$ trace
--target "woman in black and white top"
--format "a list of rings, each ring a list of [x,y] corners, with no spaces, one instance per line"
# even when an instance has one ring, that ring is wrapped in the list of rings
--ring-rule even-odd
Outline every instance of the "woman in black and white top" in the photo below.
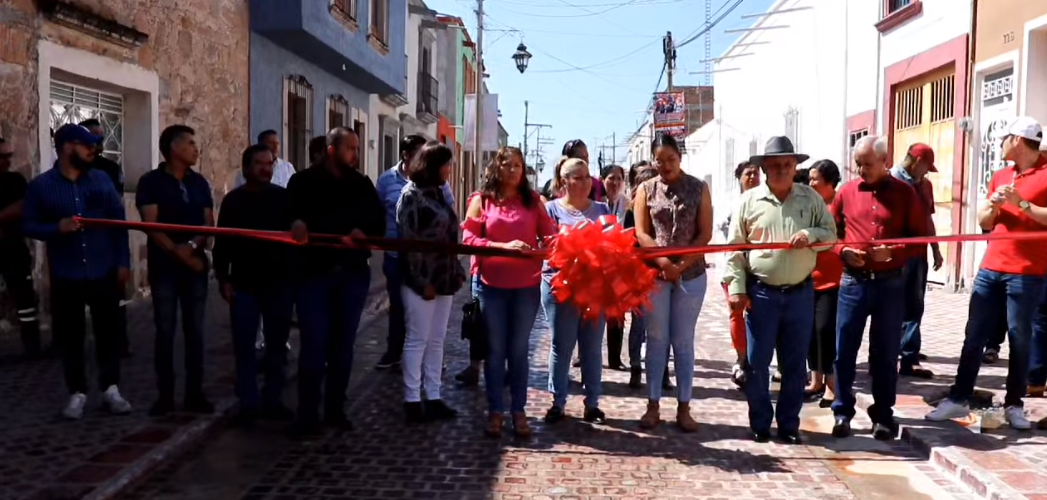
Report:
[[[455,253],[441,253],[401,252],[403,284],[402,290],[407,329],[402,361],[402,367],[405,389],[405,412],[408,423],[419,423],[426,420],[454,418],[458,413],[443,402],[440,395],[444,344],[454,295],[464,285],[466,274]],[[433,142],[424,146],[408,169],[409,182],[404,188],[397,206],[396,217],[402,239],[455,244],[458,240],[458,217],[443,195],[442,187],[450,177],[453,152],[444,145]],[[423,406],[420,393],[424,386],[427,400]]]

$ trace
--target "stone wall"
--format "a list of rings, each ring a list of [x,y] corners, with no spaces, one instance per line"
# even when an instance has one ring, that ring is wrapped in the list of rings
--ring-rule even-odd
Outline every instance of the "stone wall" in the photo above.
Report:
[[[211,180],[217,203],[231,187],[242,149],[248,145],[249,85],[249,21],[247,1],[241,0],[66,0],[96,14],[147,34],[149,41],[138,47],[128,48],[46,20],[37,7],[46,0],[0,0],[0,134],[15,144],[14,168],[29,177],[41,171],[42,152],[40,128],[49,124],[39,124],[40,96],[38,85],[38,45],[42,40],[96,54],[155,73],[159,81],[157,108],[159,130],[176,122],[196,128],[201,154],[198,170]],[[135,284],[145,286],[144,257],[138,257],[144,238],[136,233],[133,243]],[[154,165],[125,165],[125,170],[146,171]],[[42,259],[38,258],[36,276],[44,275]],[[137,178],[128,179],[132,188]]]

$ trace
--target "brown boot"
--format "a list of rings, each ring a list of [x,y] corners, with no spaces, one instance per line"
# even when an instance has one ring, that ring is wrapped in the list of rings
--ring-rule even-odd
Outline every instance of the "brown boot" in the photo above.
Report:
[[[489,414],[487,425],[485,429],[485,434],[490,437],[497,438],[501,436],[503,428],[503,414],[493,412]]]
[[[683,432],[690,433],[698,431],[698,423],[694,420],[689,411],[689,403],[680,402],[678,404],[678,408],[676,420],[677,425]]]
[[[1045,391],[1045,386],[1037,386],[1029,385],[1027,392],[1027,397],[1034,398],[1040,398],[1044,397]]]
[[[639,423],[641,428],[646,429],[654,429],[660,422],[660,407],[658,401],[649,401],[646,412],[644,414],[640,419]]]
[[[522,413],[513,413],[512,418],[512,422],[515,436],[519,438],[528,438],[531,436],[532,432],[528,422],[526,414],[521,412]]]

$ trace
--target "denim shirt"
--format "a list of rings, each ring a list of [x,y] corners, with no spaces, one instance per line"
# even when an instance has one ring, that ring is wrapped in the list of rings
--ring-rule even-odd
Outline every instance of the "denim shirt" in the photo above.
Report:
[[[385,238],[396,238],[401,237],[397,222],[397,206],[402,192],[409,181],[403,172],[403,163],[401,162],[379,176],[376,188],[385,208],[386,216],[386,229]],[[444,183],[441,188],[444,198],[449,206],[454,207],[455,200],[448,183]],[[397,258],[396,252],[385,252],[388,257]]]
[[[24,202],[23,229],[27,237],[46,242],[51,277],[64,280],[85,281],[101,279],[113,273],[119,268],[130,268],[128,233],[126,229],[87,227],[71,234],[60,234],[58,224],[60,220],[71,217],[118,220],[126,220],[124,205],[107,173],[94,169],[85,170],[75,181],[63,176],[56,162],[52,168],[29,182]]]
[[[413,183],[407,183],[396,209],[396,215],[403,237],[414,240],[453,244],[458,242],[458,218],[450,204],[445,199],[441,188],[433,187],[422,188]],[[464,283],[466,275],[457,254],[438,252],[405,252],[400,264],[403,269],[404,284],[419,295],[424,295],[426,287],[432,286],[437,295],[454,295]]]

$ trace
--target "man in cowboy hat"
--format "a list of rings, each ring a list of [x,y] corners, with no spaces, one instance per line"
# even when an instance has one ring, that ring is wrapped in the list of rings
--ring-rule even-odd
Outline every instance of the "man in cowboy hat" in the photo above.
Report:
[[[814,321],[814,293],[810,276],[815,267],[816,253],[811,244],[836,242],[836,227],[821,196],[809,186],[793,182],[798,164],[808,160],[808,155],[796,153],[792,142],[786,137],[772,137],[765,146],[764,154],[751,157],[749,161],[763,170],[766,183],[744,192],[729,227],[728,244],[760,244],[789,242],[791,250],[752,250],[729,254],[724,280],[728,288],[730,308],[735,311],[750,310],[746,317],[748,350],[746,395],[749,406],[750,428],[757,443],[769,440],[772,422],[776,417],[779,439],[788,444],[800,444],[799,424],[806,380],[806,356]],[[782,379],[777,411],[773,408],[769,391],[769,366],[776,347]]]

